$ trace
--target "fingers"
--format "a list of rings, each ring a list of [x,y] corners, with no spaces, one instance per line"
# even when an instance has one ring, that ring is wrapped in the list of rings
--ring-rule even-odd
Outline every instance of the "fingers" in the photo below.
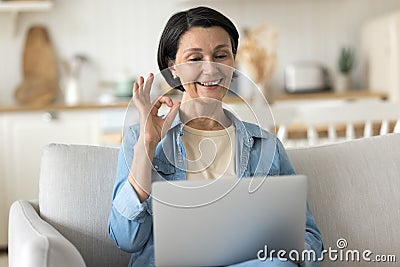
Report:
[[[154,79],[154,77],[153,73],[150,73],[146,81],[146,84],[144,85],[144,89],[143,89],[145,93],[150,94],[151,87]]]
[[[133,90],[133,96],[143,92],[146,95],[150,95],[150,92],[152,84],[154,79],[154,76],[151,72],[146,80],[146,84],[143,76],[140,76],[137,82],[134,83]]]
[[[171,98],[166,96],[161,96],[163,97],[158,98],[152,106],[151,114],[156,115],[158,114],[158,111],[163,104],[165,104],[169,107],[171,107],[173,106],[173,102]]]
[[[135,82],[133,87],[132,94],[134,96],[136,96],[137,92],[138,94],[139,86],[137,82]]]
[[[154,106],[154,107],[159,108],[160,108],[163,103],[170,107],[174,106],[173,105],[173,102],[171,98],[167,96],[163,96],[161,97],[155,101]]]
[[[132,94],[133,92],[133,96],[135,96],[139,93],[139,89],[142,89],[143,87],[144,79],[141,75],[138,80],[139,81],[134,83]]]
[[[177,102],[173,104],[168,114],[166,115],[163,127],[162,126],[162,131],[161,136],[163,137],[170,128],[172,123],[174,120],[179,110],[180,102]]]
[[[142,116],[141,117],[145,118],[150,115],[152,117],[158,117],[158,112],[162,105],[165,105],[171,108],[168,114],[163,120],[165,124],[163,128],[165,128],[168,130],[179,109],[180,102],[174,103],[170,97],[166,96],[162,96],[156,100],[152,105],[150,102],[150,92],[152,84],[154,79],[154,76],[151,72],[145,82],[144,77],[140,76],[137,82],[134,83],[133,90],[133,100],[136,106],[139,110],[139,112]]]

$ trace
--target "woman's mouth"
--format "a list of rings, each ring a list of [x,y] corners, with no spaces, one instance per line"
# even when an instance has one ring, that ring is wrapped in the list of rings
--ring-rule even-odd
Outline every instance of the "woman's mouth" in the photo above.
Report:
[[[216,87],[220,85],[220,82],[223,80],[221,79],[213,81],[208,81],[204,82],[196,81],[196,84],[198,84],[208,89],[211,89]]]

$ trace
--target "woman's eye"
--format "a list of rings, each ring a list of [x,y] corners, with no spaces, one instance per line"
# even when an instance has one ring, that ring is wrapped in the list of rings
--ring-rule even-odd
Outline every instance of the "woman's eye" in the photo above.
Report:
[[[224,59],[228,56],[226,54],[223,54],[215,56],[217,59]]]
[[[202,59],[199,57],[195,57],[193,58],[189,58],[189,61],[199,61]]]

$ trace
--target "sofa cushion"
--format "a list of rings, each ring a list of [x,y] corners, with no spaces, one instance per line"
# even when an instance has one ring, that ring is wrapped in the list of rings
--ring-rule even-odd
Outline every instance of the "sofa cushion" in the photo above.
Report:
[[[400,134],[391,134],[391,135],[368,138],[329,145],[289,150],[288,154],[297,173],[307,175],[309,184],[308,194],[309,202],[317,223],[322,233],[325,248],[338,249],[337,242],[341,237],[347,241],[347,247],[341,251],[356,249],[361,253],[365,250],[370,250],[374,253],[369,257],[373,258],[377,255],[389,255],[396,254],[399,259],[400,243],[400,228],[399,224],[400,218]],[[368,266],[366,262],[362,264],[355,262],[350,263],[326,261],[323,266]],[[370,264],[376,267],[376,262]]]

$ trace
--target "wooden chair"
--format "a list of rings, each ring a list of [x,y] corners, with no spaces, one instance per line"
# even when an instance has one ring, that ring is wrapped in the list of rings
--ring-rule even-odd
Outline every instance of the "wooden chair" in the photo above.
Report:
[[[276,134],[286,147],[298,147],[311,146],[377,135],[382,135],[390,133],[400,133],[400,104],[377,100],[365,100],[361,101],[349,102],[339,101],[310,103],[308,104],[276,104],[266,107],[264,103],[246,103],[242,102],[226,104],[225,107],[242,120],[258,124]]]
[[[390,133],[400,133],[400,104],[385,102],[367,102],[361,101],[352,103],[343,103],[339,105],[321,106],[304,106],[280,108],[279,107],[273,108],[275,120],[278,127],[277,135],[286,146],[309,146],[336,142],[343,140],[348,140],[376,135],[382,135]],[[304,130],[306,133],[306,140],[289,140],[290,125],[295,125],[291,129]],[[289,114],[295,114],[290,117]],[[360,135],[360,129],[362,130]]]

